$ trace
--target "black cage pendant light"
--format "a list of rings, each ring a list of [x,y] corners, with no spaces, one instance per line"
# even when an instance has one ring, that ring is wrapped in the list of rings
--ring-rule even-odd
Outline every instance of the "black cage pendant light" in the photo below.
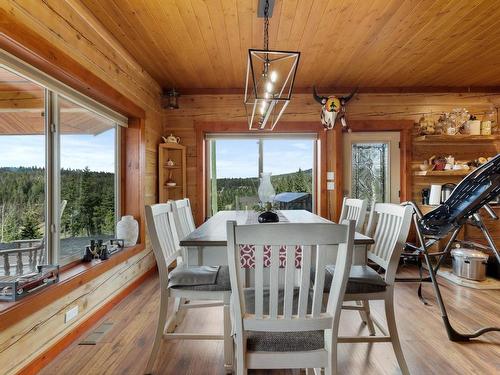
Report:
[[[267,129],[273,130],[290,101],[296,73],[301,52],[269,50],[268,46],[269,38],[269,15],[272,14],[269,0],[259,0],[259,9],[263,7],[264,23],[264,49],[260,50],[254,49],[249,49],[244,100],[250,130],[254,129],[258,129],[262,130]],[[274,1],[270,0],[273,6]]]

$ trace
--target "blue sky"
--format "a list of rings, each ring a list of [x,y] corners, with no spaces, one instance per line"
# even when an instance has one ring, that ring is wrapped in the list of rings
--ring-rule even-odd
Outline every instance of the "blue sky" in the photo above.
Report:
[[[61,167],[65,169],[82,169],[86,167],[93,171],[114,172],[114,150],[115,144],[114,142],[115,132],[114,128],[97,135],[61,135]],[[41,167],[45,167],[45,141],[43,135],[22,135],[20,136],[0,136],[0,167],[30,167],[34,166]]]
[[[270,172],[274,175],[286,173],[295,172],[300,168],[303,170],[312,168],[313,162],[313,140],[287,139],[276,140],[264,139],[264,172]],[[216,141],[216,147],[217,161],[216,168],[217,178],[253,177],[257,177],[258,171],[258,142],[255,140],[247,140],[228,139]]]

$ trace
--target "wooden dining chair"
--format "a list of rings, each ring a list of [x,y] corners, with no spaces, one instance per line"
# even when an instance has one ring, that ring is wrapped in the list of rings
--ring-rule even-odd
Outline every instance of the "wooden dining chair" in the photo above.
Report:
[[[186,271],[183,279],[195,277],[207,271],[206,267],[188,267],[186,262],[178,262],[178,258],[182,258],[182,250],[179,243],[173,209],[173,203],[169,203],[145,206],[147,226],[158,268],[160,283],[160,307],[159,318],[154,342],[151,354],[147,364],[146,373],[151,374],[160,345],[163,339],[214,340],[224,340],[224,363],[227,371],[232,370],[232,342],[230,334],[231,330],[229,306],[231,291],[229,276],[229,270],[227,266],[220,266],[217,273],[214,283],[197,285],[193,283],[186,285],[177,283],[172,286],[172,279],[168,276]],[[190,303],[177,306],[180,310],[203,307],[210,307],[223,305],[224,335],[218,335],[194,333],[182,333],[168,332],[167,328],[173,326],[175,330],[177,316],[173,313],[167,320],[168,304],[170,296],[177,301],[189,300]],[[209,301],[196,304],[191,302],[196,301]]]
[[[363,227],[365,223],[367,212],[368,202],[367,200],[344,197],[340,217],[339,222],[342,222],[344,220],[355,220],[356,224],[356,231],[361,233],[363,231]]]
[[[354,265],[351,269],[347,284],[344,301],[366,301],[366,306],[358,306],[344,305],[342,309],[362,311],[373,328],[368,336],[339,337],[338,343],[379,342],[391,342],[399,365],[403,374],[410,374],[400,344],[395,318],[394,307],[394,283],[401,253],[407,238],[412,218],[412,210],[410,206],[403,206],[387,203],[376,203],[373,208],[367,227],[367,235],[374,238],[374,244],[368,249],[368,259],[384,269],[386,273],[383,277],[367,265]],[[384,300],[384,305],[388,330],[376,319],[370,313],[369,304],[370,300]],[[325,292],[329,290],[330,281],[334,276],[336,265],[328,265],[327,270],[326,285]],[[381,330],[383,336],[375,335],[373,323]]]
[[[228,259],[232,291],[232,304],[236,370],[237,375],[247,374],[247,369],[275,369],[292,368],[323,369],[327,375],[336,373],[337,355],[337,337],[341,307],[347,278],[352,260],[355,221],[342,225],[330,223],[300,224],[292,223],[244,225],[237,225],[235,221],[227,221]],[[338,245],[337,266],[333,276],[334,281],[325,306],[323,302],[323,292],[327,254],[334,245]],[[253,264],[253,283],[242,266]],[[318,269],[312,286],[310,279],[311,263]],[[253,258],[249,253],[248,249],[253,249]]]

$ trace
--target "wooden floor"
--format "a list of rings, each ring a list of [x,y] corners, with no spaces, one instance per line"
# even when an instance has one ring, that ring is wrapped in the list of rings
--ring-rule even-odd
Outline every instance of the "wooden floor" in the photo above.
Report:
[[[398,283],[396,289],[396,315],[403,348],[411,373],[415,375],[446,374],[500,374],[500,332],[488,333],[478,340],[468,343],[453,343],[448,340],[437,307],[434,302],[430,284],[424,285],[424,294],[429,297],[432,306],[424,306],[417,298],[414,284]],[[113,327],[96,346],[81,346],[76,342],[59,355],[42,373],[48,375],[59,374],[81,375],[104,374],[142,374],[150,352],[159,306],[158,277],[151,277],[96,324],[112,321]],[[474,290],[454,285],[441,279],[442,291],[453,323],[458,330],[473,330],[486,325],[500,326],[500,290]],[[156,366],[156,374],[223,374],[222,342],[170,341],[163,344]],[[400,374],[390,343],[371,344],[341,344],[339,352],[339,369],[341,374]],[[222,310],[217,308],[191,310],[180,329],[222,333]],[[342,313],[341,334],[349,334],[367,330],[361,325],[357,312],[347,311]],[[299,371],[256,371],[251,374],[299,374]],[[377,316],[381,316],[382,305],[376,303],[372,309]]]

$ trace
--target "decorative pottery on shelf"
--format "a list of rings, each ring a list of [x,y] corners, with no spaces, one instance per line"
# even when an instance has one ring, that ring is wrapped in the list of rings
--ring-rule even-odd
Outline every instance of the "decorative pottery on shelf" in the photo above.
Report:
[[[139,226],[137,220],[136,221],[132,215],[125,215],[127,216],[122,216],[121,220],[117,223],[116,232],[116,237],[124,240],[124,247],[134,246],[137,242],[139,231]]]
[[[166,163],[167,166],[171,167],[175,166],[175,162],[173,160],[169,159],[168,159]]]
[[[172,134],[171,134],[167,137],[162,137],[165,143],[168,143],[179,144],[181,139],[179,138],[181,137],[177,137]]]
[[[271,183],[271,173],[261,173],[260,184],[258,190],[258,195],[262,206],[266,208],[266,211],[259,215],[258,219],[259,223],[279,222],[279,218],[277,214],[272,211],[272,204],[274,200],[276,194],[274,189]]]

